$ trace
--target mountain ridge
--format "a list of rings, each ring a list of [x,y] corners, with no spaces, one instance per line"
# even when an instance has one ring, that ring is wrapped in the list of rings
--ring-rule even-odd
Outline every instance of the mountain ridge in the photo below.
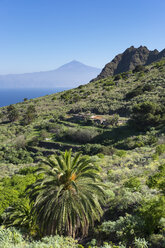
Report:
[[[150,50],[145,46],[141,46],[137,48],[134,47],[134,46],[130,46],[132,47],[127,48],[124,52],[119,54],[115,56],[113,60],[105,65],[100,74],[95,78],[90,81],[96,81],[100,79],[106,78],[106,77],[115,75],[121,73],[131,70],[135,69],[136,66],[141,65],[148,65],[161,59],[165,57],[165,49],[164,49],[160,52],[156,49],[152,51]]]

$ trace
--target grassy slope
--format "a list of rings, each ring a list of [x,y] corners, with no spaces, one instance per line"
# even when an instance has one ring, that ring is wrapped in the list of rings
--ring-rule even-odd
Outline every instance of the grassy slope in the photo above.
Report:
[[[83,151],[84,144],[66,139],[64,140],[57,139],[54,132],[45,127],[52,125],[57,129],[61,127],[66,134],[72,128],[80,130],[88,130],[95,133],[95,137],[89,142],[91,147],[98,145],[109,149],[105,153],[106,155],[99,154],[92,156],[96,163],[101,166],[101,172],[103,180],[110,186],[107,192],[109,196],[110,208],[108,214],[107,213],[101,221],[110,220],[116,220],[128,213],[134,214],[134,210],[145,200],[151,199],[156,195],[161,195],[159,190],[147,188],[146,182],[150,176],[156,172],[159,165],[165,163],[164,152],[159,156],[155,156],[156,147],[160,144],[165,144],[164,132],[164,128],[160,127],[156,129],[152,128],[146,132],[139,132],[129,127],[126,122],[130,117],[132,106],[136,103],[142,102],[146,100],[163,104],[165,95],[165,62],[160,63],[155,63],[146,67],[144,72],[132,73],[125,75],[120,80],[116,80],[112,77],[87,84],[71,90],[39,98],[16,104],[15,107],[19,110],[20,116],[19,120],[13,123],[9,123],[6,117],[6,106],[0,109],[2,116],[0,126],[0,144],[1,150],[0,155],[1,159],[0,163],[1,173],[1,177],[8,175],[12,175],[22,167],[38,163],[40,156],[59,151],[54,147],[45,147],[33,143],[30,147],[41,153],[31,153],[26,151],[28,155],[33,157],[33,162],[24,162],[24,158],[18,163],[13,163],[3,160],[3,153],[5,153],[7,158],[11,155],[11,149],[18,153],[21,146],[24,151],[27,147],[27,143],[35,138],[45,142],[46,137],[48,143],[59,145],[62,150],[68,145]],[[84,123],[74,123],[69,118],[80,112],[87,113],[100,114],[106,117],[115,113],[119,114],[120,125],[113,127],[112,126],[104,127],[100,125],[96,126],[85,125]],[[37,117],[30,125],[24,126],[21,125],[21,120],[26,111],[27,107],[33,103],[37,111]],[[129,99],[125,96],[130,92],[139,86],[152,85],[152,90],[148,91]],[[124,186],[131,178],[140,180],[141,187],[133,190]],[[105,240],[109,241],[113,240],[113,236],[100,236]],[[41,134],[44,130],[45,134]]]
[[[80,128],[98,131],[98,134],[91,143],[97,143],[108,146],[114,146],[118,148],[126,149],[124,145],[127,140],[129,143],[143,140],[144,145],[133,145],[129,144],[126,148],[128,150],[134,148],[138,149],[138,146],[142,146],[146,149],[153,151],[153,147],[145,146],[147,142],[146,133],[138,133],[134,130],[129,130],[124,121],[129,119],[132,106],[136,103],[142,102],[147,100],[160,103],[164,101],[165,91],[165,65],[164,61],[161,63],[155,63],[145,68],[145,72],[140,72],[134,73],[130,72],[123,76],[120,80],[116,80],[112,77],[87,84],[71,90],[42,97],[16,104],[15,105],[19,112],[20,117],[18,122],[10,123],[7,122],[6,113],[6,106],[0,109],[3,117],[0,125],[1,133],[0,138],[1,144],[1,148],[5,146],[10,147],[18,143],[22,139],[26,143],[36,137],[41,137],[41,130],[43,129],[52,122],[58,123],[63,126],[63,128],[67,133],[68,127]],[[120,117],[119,119],[123,124],[116,128],[110,127],[106,128],[89,126],[73,123],[67,119],[75,114],[80,112],[87,113],[101,114],[106,116],[118,113]],[[27,126],[22,126],[20,123],[27,108],[30,104],[34,104],[37,111],[37,117],[34,122]],[[142,85],[152,85],[152,91],[145,91],[144,93],[130,99],[126,99],[126,95],[134,89]],[[48,131],[46,134],[49,141],[47,142],[55,142],[62,147],[64,145],[68,144],[77,147],[81,150],[81,144],[67,140],[63,141],[56,140],[53,133]],[[45,147],[38,147],[38,151],[45,151],[50,150]],[[160,129],[159,131],[150,132],[151,136],[161,133]],[[45,141],[45,136],[41,140]],[[54,151],[53,147],[50,151]]]

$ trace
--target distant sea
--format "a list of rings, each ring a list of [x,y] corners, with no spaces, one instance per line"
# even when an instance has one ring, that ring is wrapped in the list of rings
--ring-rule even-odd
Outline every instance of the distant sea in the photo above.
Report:
[[[0,88],[0,107],[6,106],[12,104],[19,103],[17,102],[22,102],[24,98],[27,98],[28,100],[39,97],[55,93],[63,91],[69,89],[67,88],[50,88],[52,89],[46,88],[30,88],[26,89],[21,88],[17,89],[4,89]]]

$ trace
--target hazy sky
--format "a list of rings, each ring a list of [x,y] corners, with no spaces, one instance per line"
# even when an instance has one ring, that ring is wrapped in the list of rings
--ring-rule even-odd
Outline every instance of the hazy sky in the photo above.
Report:
[[[147,46],[151,50],[156,48],[159,50],[165,49],[165,0],[0,0],[0,74],[30,72],[48,70],[54,69],[70,61],[75,59],[89,65],[101,68],[117,54],[122,52],[127,48],[132,45],[136,47],[143,45]]]

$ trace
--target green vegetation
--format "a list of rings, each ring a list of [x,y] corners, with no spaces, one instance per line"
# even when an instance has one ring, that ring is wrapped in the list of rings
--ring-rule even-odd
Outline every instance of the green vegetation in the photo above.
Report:
[[[164,126],[165,120],[165,61],[161,60],[146,67],[138,67],[134,70],[79,86],[78,88],[31,100],[25,99],[22,103],[0,108],[0,226],[0,247],[34,248],[53,247],[84,248],[165,248],[165,130]]]
[[[100,205],[104,203],[105,196],[103,188],[103,184],[100,183],[99,168],[93,165],[91,160],[85,157],[81,157],[79,152],[73,159],[71,156],[71,150],[59,156],[51,157],[41,163],[43,163],[38,169],[39,175],[44,175],[42,180],[40,179],[30,186],[30,191],[29,193],[31,202],[34,203],[33,209],[36,216],[38,224],[42,233],[45,235],[53,235],[58,233],[74,237],[80,235],[86,236],[88,233],[88,229],[90,225],[94,226],[94,220],[100,220],[100,216],[104,213]]]
[[[159,105],[151,102],[146,102],[148,101],[134,105],[132,112],[132,119],[137,128],[141,130],[149,129],[151,127],[160,125],[165,123],[165,110],[164,105],[162,106]]]
[[[29,105],[25,114],[24,115],[24,119],[23,117],[22,123],[23,125],[27,125],[31,123],[35,118],[36,116],[36,110],[34,105]]]
[[[13,122],[17,120],[19,116],[18,111],[15,107],[16,106],[11,105],[7,107],[8,117],[9,121]]]

